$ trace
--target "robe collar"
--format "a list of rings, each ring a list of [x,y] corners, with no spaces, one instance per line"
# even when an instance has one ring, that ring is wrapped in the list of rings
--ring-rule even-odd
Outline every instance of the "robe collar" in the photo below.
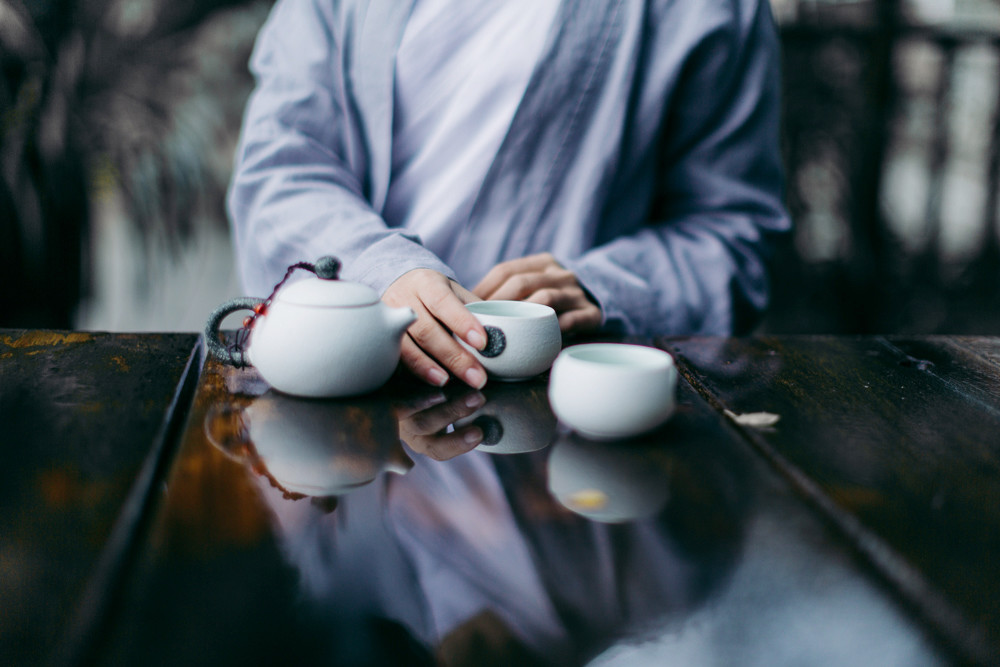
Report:
[[[571,142],[574,133],[579,130],[600,91],[614,48],[623,31],[623,0],[579,3],[572,0],[562,0],[541,58],[532,75],[515,115],[473,207],[470,226],[494,214],[497,206],[508,209],[507,216],[538,216],[551,193],[551,180],[558,175],[566,154],[559,149]],[[351,46],[351,70],[354,93],[363,124],[368,158],[368,196],[374,209],[380,211],[386,201],[391,171],[395,60],[406,24],[416,0],[373,0],[365,2],[358,39]],[[532,196],[525,197],[524,186],[532,188]],[[513,202],[517,202],[517,210],[509,210]]]

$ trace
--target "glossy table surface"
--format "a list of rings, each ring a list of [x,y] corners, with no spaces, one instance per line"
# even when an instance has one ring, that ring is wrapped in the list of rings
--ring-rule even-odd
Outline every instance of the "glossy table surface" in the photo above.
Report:
[[[310,401],[278,395],[254,372],[201,361],[197,336],[0,331],[0,416],[4,418],[0,548],[0,652],[16,663],[167,664],[501,665],[514,664],[601,665],[889,665],[994,664],[1000,657],[999,578],[995,564],[1000,553],[1000,339],[961,337],[801,337],[695,338],[631,341],[668,349],[681,369],[677,409],[665,426],[631,441],[595,443],[575,435],[557,422],[548,405],[546,375],[524,383],[490,383],[483,391],[433,390],[398,375],[375,394],[353,399]],[[470,430],[485,440],[466,444]]]
[[[162,474],[161,463],[176,436],[170,429],[179,389],[197,379],[197,335],[118,335],[69,332],[0,330],[0,657],[4,664],[38,664],[43,656],[73,656],[83,651],[91,635],[99,634],[146,508],[153,477]]]

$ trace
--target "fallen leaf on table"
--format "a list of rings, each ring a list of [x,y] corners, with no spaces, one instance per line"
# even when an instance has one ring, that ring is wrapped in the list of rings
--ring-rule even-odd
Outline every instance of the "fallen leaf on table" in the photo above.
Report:
[[[723,413],[733,421],[742,426],[746,426],[756,428],[765,428],[775,425],[780,419],[780,415],[767,412],[757,412],[737,414],[727,409]]]

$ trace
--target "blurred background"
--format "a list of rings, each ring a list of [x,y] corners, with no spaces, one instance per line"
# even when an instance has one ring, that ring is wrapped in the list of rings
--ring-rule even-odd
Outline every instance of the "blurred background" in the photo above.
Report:
[[[271,0],[0,0],[0,327],[41,327],[123,331],[198,331],[216,304],[239,294],[223,201],[243,108],[252,83],[246,65],[255,34],[270,8]],[[1000,168],[1000,0],[772,0],[784,47],[784,153],[788,170],[788,203],[797,227],[775,261],[773,308],[760,329],[778,333],[997,333],[1000,329],[1000,239],[998,235]]]

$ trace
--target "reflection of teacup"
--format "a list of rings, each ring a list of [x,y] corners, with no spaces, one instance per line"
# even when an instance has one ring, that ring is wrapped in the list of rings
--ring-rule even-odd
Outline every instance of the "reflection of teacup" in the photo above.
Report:
[[[648,431],[662,424],[674,412],[676,400],[677,371],[671,356],[662,350],[646,346],[615,343],[594,343],[571,346],[562,351],[552,365],[548,393],[553,410],[560,421],[584,436],[598,440],[626,438]]]
[[[529,302],[496,300],[470,303],[466,306],[486,328],[488,336],[487,347],[480,352],[460,341],[465,347],[471,351],[491,376],[499,380],[512,381],[524,380],[538,375],[548,370],[561,349],[561,334],[556,313],[548,306]]]
[[[669,496],[670,461],[655,447],[612,447],[605,443],[593,442],[571,435],[560,437],[552,448],[547,467],[549,491],[558,502],[575,513],[593,520],[608,523],[624,522],[650,516],[665,506]]]
[[[300,399],[270,391],[236,412],[210,414],[205,425],[210,439],[229,454],[247,458],[257,472],[267,475],[284,491],[305,496],[338,496],[369,483],[379,474],[386,471],[404,474],[414,465],[400,446],[397,419],[388,407],[371,403]]]
[[[482,390],[487,402],[472,414],[454,423],[456,429],[469,424],[478,426],[484,435],[476,450],[497,454],[513,454],[539,450],[551,444],[557,430],[557,421],[548,403],[544,383],[530,384],[498,384]]]

